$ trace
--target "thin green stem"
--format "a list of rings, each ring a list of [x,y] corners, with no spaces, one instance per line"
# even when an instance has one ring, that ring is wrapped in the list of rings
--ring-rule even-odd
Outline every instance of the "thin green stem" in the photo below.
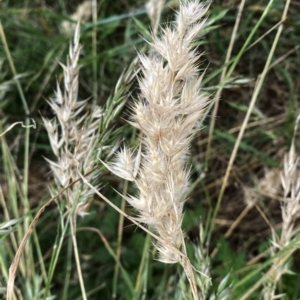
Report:
[[[44,260],[41,248],[38,240],[38,236],[35,230],[33,233],[33,237],[36,247],[37,245],[36,249],[38,257],[40,268],[41,266],[41,271],[44,282],[46,285],[47,279],[47,274]]]
[[[72,238],[70,237],[69,236],[68,241],[67,259],[66,271],[64,283],[63,296],[63,300],[67,300],[68,298],[69,282],[70,282],[72,266],[72,254],[73,250],[72,243]]]
[[[133,286],[129,275],[123,267],[121,263],[117,258],[112,248],[109,244],[105,237],[99,229],[91,227],[82,227],[77,230],[78,231],[86,231],[86,230],[94,232],[98,234],[104,244],[105,247],[108,252],[113,258],[115,260],[116,264],[118,264],[123,277],[126,284],[128,288],[132,295],[133,299],[138,299],[135,293],[134,287]]]
[[[87,300],[87,297],[85,289],[83,277],[81,268],[80,259],[79,255],[77,242],[76,235],[76,216],[73,212],[72,214],[71,221],[70,223],[72,240],[73,244],[73,247],[75,258],[77,269],[78,276],[81,290],[83,300]]]
[[[24,215],[24,232],[27,232],[29,226],[32,219],[30,208],[30,205],[28,197],[28,187],[29,165],[29,153],[30,135],[30,131],[29,124],[30,126],[30,121],[29,117],[26,117],[25,125],[26,127],[25,134],[24,157],[24,163],[23,180],[22,189],[23,193]],[[28,263],[27,272],[28,270],[29,279],[31,276],[35,277],[35,268],[33,268],[29,267],[34,265],[34,260],[33,255],[32,248],[29,243],[28,243],[25,248],[25,254],[27,258]],[[34,241],[38,243],[38,238]],[[39,248],[39,245],[37,245],[37,248]]]
[[[119,215],[118,235],[117,247],[116,252],[116,256],[118,260],[120,260],[122,244],[122,239],[124,223],[124,215],[122,214]],[[116,264],[115,267],[114,275],[113,280],[113,287],[112,298],[115,299],[117,295],[117,284],[119,272],[119,264]],[[123,193],[124,197],[122,197],[121,204],[121,209],[124,213],[125,211],[126,202],[125,198],[127,193],[128,186],[128,182],[126,180],[124,184]]]
[[[140,295],[142,287],[143,287],[143,295],[147,294],[146,293],[147,287],[147,277],[148,271],[147,267],[149,262],[149,252],[150,240],[151,240],[149,235],[146,235],[142,256],[136,281],[135,288],[136,293],[139,299],[140,299]]]
[[[1,143],[2,155],[4,171],[6,175],[8,191],[8,198],[10,199],[9,203],[9,207],[12,212],[13,218],[18,219],[22,217],[19,215],[17,191],[19,189],[16,177],[15,167],[12,155],[7,144],[4,136],[0,137]],[[22,223],[17,225],[17,230],[16,234],[11,233],[12,243],[12,250],[11,248],[12,253],[16,252],[18,247],[18,242],[21,241],[24,234],[23,229]],[[20,264],[20,268],[23,278],[26,278],[26,268],[24,258],[22,258]],[[2,125],[0,122],[0,129],[2,129]]]
[[[97,62],[96,56],[97,58],[97,27],[95,26],[93,27],[92,38],[92,53],[94,58],[93,61],[93,105],[95,105],[97,104],[98,92],[98,80],[97,71],[98,67]],[[93,23],[95,24],[97,21],[97,2],[98,1],[94,0],[92,2],[92,15]]]
[[[2,24],[0,20],[0,34],[1,38],[4,48],[10,67],[13,74],[16,77],[17,73],[11,54],[9,49],[4,31],[2,25]],[[20,83],[18,78],[16,78],[15,79],[16,85],[21,99],[26,116],[29,116],[29,109]]]
[[[69,226],[70,218],[69,214],[67,218],[65,225],[64,223],[62,215],[60,225],[58,226],[58,230],[60,226],[61,228],[61,234],[59,234],[59,230],[57,231],[56,240],[53,246],[53,250],[50,262],[48,274],[47,281],[45,289],[44,296],[43,300],[47,298],[50,287],[50,286],[54,273],[58,260],[59,256],[66,233]]]
[[[144,262],[145,267],[144,268],[143,285],[143,289],[142,300],[144,300],[146,299],[147,291],[147,286],[149,270],[149,259],[150,255],[149,253],[150,241],[150,237],[151,236],[147,235],[145,244],[144,248],[143,257],[144,257],[145,254],[145,258],[143,258],[142,258]]]
[[[22,102],[26,117],[25,126],[25,133],[24,156],[24,168],[23,175],[22,194],[24,209],[24,232],[27,232],[30,223],[32,219],[30,213],[30,205],[28,197],[28,187],[29,165],[29,156],[30,134],[30,128],[29,109],[20,83],[17,77],[17,72],[9,49],[4,30],[0,21],[0,34],[3,45],[12,73],[15,78],[16,85]],[[27,245],[26,244],[25,251],[27,259],[26,262],[28,265],[26,269],[28,278],[35,277],[35,269],[30,267],[35,264],[34,263],[32,248]],[[39,247],[39,245],[36,246]]]

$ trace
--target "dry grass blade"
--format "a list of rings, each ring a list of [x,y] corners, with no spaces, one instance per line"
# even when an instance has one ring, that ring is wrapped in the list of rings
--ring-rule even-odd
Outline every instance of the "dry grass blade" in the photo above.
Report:
[[[8,132],[14,127],[15,127],[15,126],[20,124],[23,128],[27,128],[27,127],[35,129],[36,128],[36,124],[34,120],[35,119],[31,119],[33,123],[34,124],[30,125],[27,126],[23,124],[25,123],[21,122],[16,122],[10,125],[5,131],[0,134],[0,137],[4,135]]]

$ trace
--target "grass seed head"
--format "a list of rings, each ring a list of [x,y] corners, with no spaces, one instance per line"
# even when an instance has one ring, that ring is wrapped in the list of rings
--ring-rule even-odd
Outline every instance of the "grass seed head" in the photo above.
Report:
[[[181,260],[178,250],[182,247],[183,235],[181,227],[183,215],[183,207],[188,186],[189,170],[186,164],[191,139],[198,129],[198,122],[203,119],[209,98],[200,91],[201,78],[198,63],[200,57],[191,44],[204,27],[203,18],[207,9],[195,1],[181,3],[176,21],[169,26],[161,29],[160,33],[152,36],[152,41],[148,43],[152,49],[150,56],[139,54],[141,69],[141,74],[139,78],[140,93],[132,108],[132,116],[130,124],[139,129],[142,134],[143,152],[139,169],[136,176],[132,175],[134,157],[126,150],[121,150],[115,161],[109,168],[115,174],[128,180],[134,181],[139,191],[138,197],[127,196],[126,200],[137,210],[139,221],[148,225],[165,242],[156,244],[159,254],[159,260],[168,263],[175,263]]]

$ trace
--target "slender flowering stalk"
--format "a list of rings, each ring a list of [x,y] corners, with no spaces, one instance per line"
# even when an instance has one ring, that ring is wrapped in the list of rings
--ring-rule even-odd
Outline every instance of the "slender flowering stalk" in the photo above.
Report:
[[[78,88],[79,84],[78,77],[79,70],[78,63],[81,47],[79,43],[79,24],[75,30],[74,43],[70,47],[69,55],[67,65],[62,65],[64,73],[64,91],[61,90],[59,84],[57,86],[56,97],[48,102],[57,117],[53,120],[44,119],[44,123],[49,136],[51,147],[57,159],[56,163],[47,159],[53,172],[58,190],[67,186],[78,179],[78,169],[83,173],[88,173],[93,169],[94,155],[96,136],[99,124],[99,120],[102,116],[102,108],[96,107],[92,113],[86,112],[86,101],[78,101]],[[87,300],[81,269],[76,237],[76,219],[77,215],[85,215],[88,204],[88,199],[94,193],[88,188],[89,187],[81,182],[77,182],[64,192],[63,197],[67,204],[68,212],[71,218],[70,226],[73,245],[79,280],[83,299]],[[86,176],[91,179],[92,174]]]
[[[58,83],[55,98],[48,101],[56,116],[53,120],[43,119],[49,138],[53,152],[57,158],[56,162],[47,159],[54,174],[56,184],[58,188],[65,187],[78,178],[77,169],[77,164],[79,164],[79,168],[85,173],[89,172],[93,167],[93,161],[92,157],[95,143],[99,120],[102,116],[102,109],[97,106],[91,114],[84,112],[86,109],[86,101],[78,101],[78,76],[79,70],[78,63],[81,47],[79,43],[79,25],[74,36],[74,44],[70,46],[69,56],[67,65],[62,65],[64,72],[64,93],[60,88]],[[85,214],[82,208],[86,203],[91,194],[88,188],[79,181],[71,187],[65,195],[69,208],[76,206],[78,214]]]
[[[282,229],[280,239],[273,232],[272,249],[272,253],[274,256],[277,250],[281,250],[291,242],[295,234],[294,230],[296,221],[300,213],[300,186],[299,175],[300,159],[295,150],[295,138],[300,121],[300,117],[298,116],[295,126],[293,139],[291,145],[290,151],[285,155],[283,169],[280,175],[284,201],[281,208],[282,212]],[[279,257],[275,259],[267,278],[268,281],[263,292],[265,300],[278,299],[279,295],[275,295],[277,283],[284,273],[288,271],[288,266],[286,261],[292,254],[294,250],[293,249],[284,257]]]
[[[159,260],[165,263],[175,263],[180,262],[184,267],[193,289],[194,299],[197,297],[191,264],[183,256],[181,251],[185,252],[182,228],[183,206],[186,199],[190,170],[186,163],[189,152],[189,144],[194,134],[199,128],[204,117],[204,113],[209,99],[200,92],[200,87],[202,76],[199,76],[200,70],[197,64],[201,55],[191,45],[206,24],[204,18],[207,8],[195,1],[181,3],[180,8],[172,27],[162,28],[160,36],[152,35],[153,40],[149,43],[152,51],[149,56],[139,55],[142,75],[139,79],[140,93],[138,99],[132,106],[133,115],[129,123],[141,131],[142,135],[142,151],[135,156],[130,150],[126,148],[118,153],[113,163],[107,166],[113,173],[127,180],[134,181],[139,191],[138,196],[127,196],[126,199],[138,213],[137,219],[141,222],[147,224],[164,242],[156,243],[159,255]]]

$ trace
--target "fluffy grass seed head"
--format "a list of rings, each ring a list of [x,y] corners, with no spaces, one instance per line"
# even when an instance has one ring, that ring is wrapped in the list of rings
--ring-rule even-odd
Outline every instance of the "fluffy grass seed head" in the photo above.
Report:
[[[78,168],[84,173],[88,173],[94,167],[93,163],[94,147],[99,121],[103,114],[103,110],[99,107],[95,107],[92,113],[85,112],[87,101],[78,101],[79,71],[78,61],[81,49],[79,42],[79,25],[75,32],[74,43],[70,45],[69,56],[66,65],[61,64],[64,72],[64,87],[63,92],[58,83],[54,98],[48,102],[56,116],[53,120],[43,119],[45,127],[47,131],[53,152],[57,159],[56,161],[47,160],[53,172],[55,178],[56,184],[59,189],[67,186],[78,178]],[[80,182],[78,182],[68,189],[64,195],[66,197],[69,208],[75,205],[80,216],[86,214],[82,208],[92,194],[89,188]],[[91,178],[91,175],[87,177]]]
[[[142,133],[142,146],[143,150],[138,159],[134,158],[129,150],[123,150],[119,152],[114,163],[107,167],[115,174],[128,180],[134,181],[138,189],[138,197],[127,196],[126,200],[137,210],[139,221],[148,225],[165,242],[156,244],[159,254],[159,260],[166,263],[174,263],[179,262],[181,258],[179,253],[183,240],[183,236],[181,227],[183,215],[183,206],[186,198],[189,176],[189,168],[186,163],[189,152],[189,144],[194,134],[199,128],[198,124],[202,119],[209,99],[200,90],[201,78],[198,63],[200,56],[193,47],[192,43],[204,27],[203,18],[207,9],[196,1],[181,3],[179,12],[173,26],[162,28],[160,36],[152,35],[152,40],[149,44],[153,52],[148,56],[139,54],[141,69],[141,75],[138,79],[140,88],[140,93],[132,108],[132,120],[128,121]],[[140,162],[138,172],[134,175],[137,165],[136,161]]]

